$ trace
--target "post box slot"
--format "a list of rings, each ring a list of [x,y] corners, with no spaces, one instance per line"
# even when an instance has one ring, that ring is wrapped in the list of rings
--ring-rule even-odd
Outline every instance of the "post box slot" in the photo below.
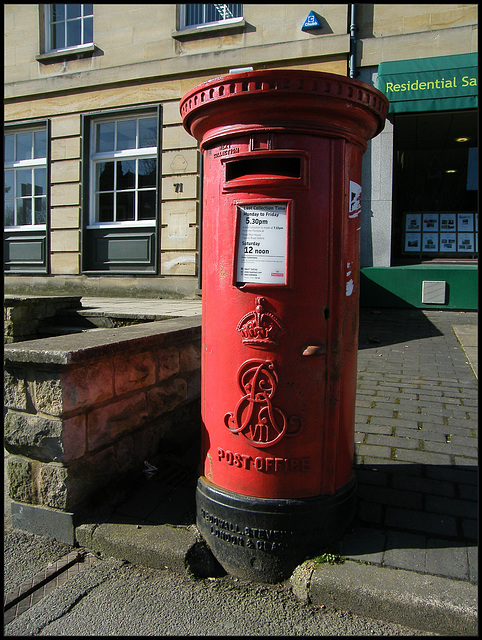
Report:
[[[297,157],[290,157],[262,156],[261,157],[240,159],[226,163],[226,182],[237,179],[259,176],[267,177],[294,178],[301,178],[301,158]]]

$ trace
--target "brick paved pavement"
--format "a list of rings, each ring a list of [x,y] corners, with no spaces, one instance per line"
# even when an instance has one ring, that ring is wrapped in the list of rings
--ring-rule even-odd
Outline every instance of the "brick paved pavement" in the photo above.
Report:
[[[453,325],[477,325],[477,312],[432,311],[385,309],[361,311],[358,362],[358,382],[356,412],[356,453],[355,460],[359,499],[357,516],[353,530],[342,541],[339,552],[346,557],[371,563],[477,582],[477,422],[478,391],[477,380],[453,331]]]

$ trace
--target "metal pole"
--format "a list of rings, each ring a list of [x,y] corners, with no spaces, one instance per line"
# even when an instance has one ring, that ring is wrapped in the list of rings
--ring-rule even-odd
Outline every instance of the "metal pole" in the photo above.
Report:
[[[349,77],[353,78],[355,77],[356,57],[356,33],[357,29],[356,22],[356,4],[350,4],[350,54],[349,73]]]

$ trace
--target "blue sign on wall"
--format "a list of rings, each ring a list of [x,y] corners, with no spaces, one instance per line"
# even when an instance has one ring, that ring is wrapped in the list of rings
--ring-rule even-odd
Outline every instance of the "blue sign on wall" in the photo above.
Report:
[[[311,11],[305,20],[305,21],[301,29],[302,30],[320,29],[323,27],[322,26],[318,18],[313,11]]]

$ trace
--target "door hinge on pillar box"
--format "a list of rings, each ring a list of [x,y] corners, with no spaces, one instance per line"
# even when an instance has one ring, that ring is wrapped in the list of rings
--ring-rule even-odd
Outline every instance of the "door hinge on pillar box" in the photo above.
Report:
[[[199,141],[203,156],[203,293],[201,391],[203,430],[203,473],[197,487],[197,525],[220,564],[231,574],[270,583],[287,578],[299,562],[343,535],[355,512],[355,482],[353,468],[358,319],[361,164],[367,141],[382,131],[389,105],[384,95],[369,85],[341,76],[311,71],[265,70],[231,74],[208,81],[189,91],[180,102],[184,128]]]

